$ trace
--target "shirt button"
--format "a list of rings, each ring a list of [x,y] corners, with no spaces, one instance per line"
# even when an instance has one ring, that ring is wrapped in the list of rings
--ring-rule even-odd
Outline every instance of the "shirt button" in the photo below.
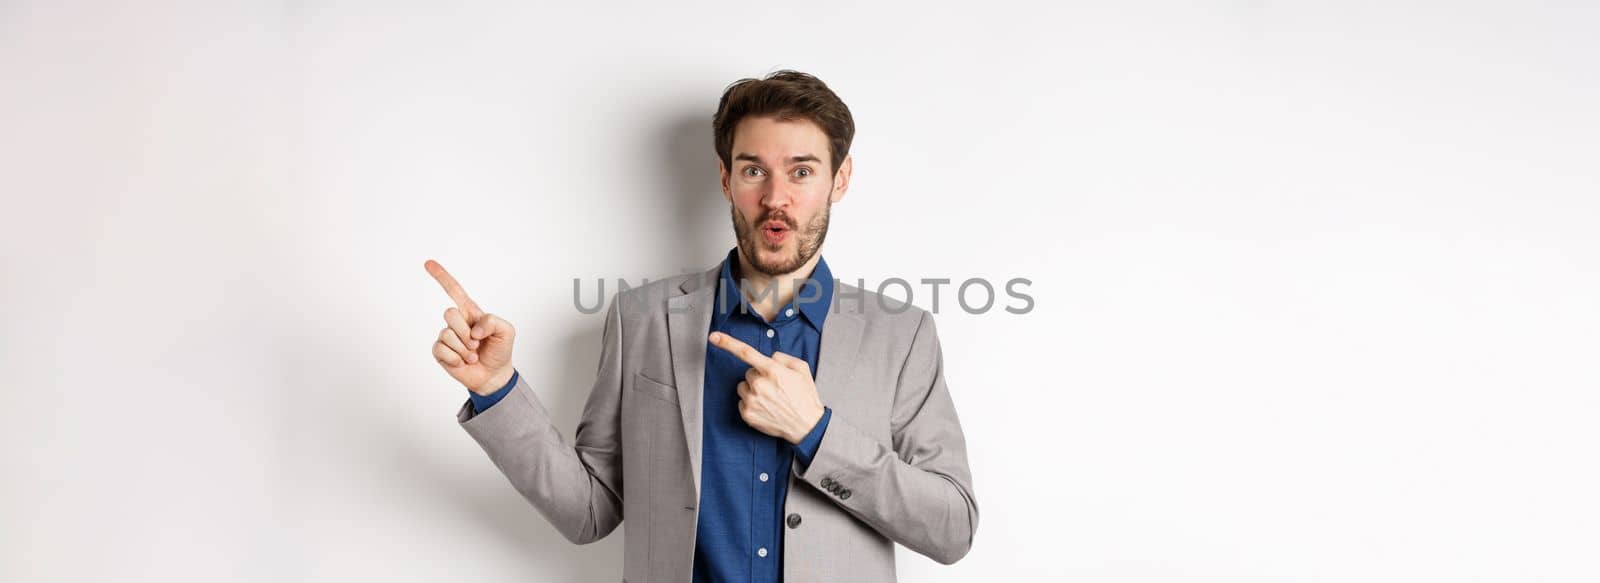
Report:
[[[763,547],[758,549],[757,553],[759,557],[766,557],[768,553],[766,548]]]
[[[795,311],[791,308],[785,311],[785,315],[788,316],[793,316],[794,312]]]
[[[767,473],[763,472],[759,475],[759,480],[762,482],[766,482],[769,480],[769,476]]]
[[[772,338],[775,336],[775,332],[773,329],[770,329],[766,330],[766,335],[768,338]]]

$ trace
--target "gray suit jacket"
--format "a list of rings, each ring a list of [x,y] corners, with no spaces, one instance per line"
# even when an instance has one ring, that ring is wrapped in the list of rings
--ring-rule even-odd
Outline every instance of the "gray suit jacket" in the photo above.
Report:
[[[612,295],[607,309],[600,364],[572,445],[563,438],[532,388],[523,379],[496,405],[476,415],[469,400],[457,412],[458,421],[523,497],[568,539],[580,545],[602,539],[625,520],[624,582],[690,583],[699,506],[704,367],[719,266],[701,273],[676,276]],[[943,374],[942,355],[932,316],[921,308],[840,283],[822,333],[815,380],[823,403],[832,409],[831,421],[809,468],[792,467],[785,509],[784,578],[787,583],[895,581],[894,542],[948,565],[969,551],[979,519],[963,433]]]

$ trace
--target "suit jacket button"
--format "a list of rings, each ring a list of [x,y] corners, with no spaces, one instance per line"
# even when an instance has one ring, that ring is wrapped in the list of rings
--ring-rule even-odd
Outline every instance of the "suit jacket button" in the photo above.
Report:
[[[839,499],[848,499],[852,493],[849,489],[845,489],[839,493]]]
[[[825,488],[831,489],[834,483],[831,478],[825,477],[820,481],[821,486]]]
[[[792,529],[797,528],[801,523],[802,519],[798,513],[792,513],[787,516],[787,526]]]

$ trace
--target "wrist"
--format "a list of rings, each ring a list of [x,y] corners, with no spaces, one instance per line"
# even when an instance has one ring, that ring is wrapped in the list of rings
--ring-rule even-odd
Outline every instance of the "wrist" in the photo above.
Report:
[[[514,367],[507,367],[505,370],[498,372],[490,377],[484,384],[478,387],[470,387],[469,390],[481,396],[488,396],[500,390],[513,378],[515,371]]]
[[[801,443],[808,434],[820,423],[825,411],[825,407],[819,404],[815,410],[804,418],[803,423],[803,427],[798,428],[796,432],[788,439],[791,445],[797,445]]]

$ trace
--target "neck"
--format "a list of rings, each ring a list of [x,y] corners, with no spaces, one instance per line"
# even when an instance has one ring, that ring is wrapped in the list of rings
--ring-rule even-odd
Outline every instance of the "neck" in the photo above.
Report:
[[[820,248],[807,262],[791,272],[777,275],[771,275],[760,272],[752,267],[742,251],[738,253],[738,271],[734,275],[744,299],[767,321],[771,321],[782,307],[792,303],[800,286],[809,278],[821,256]]]

